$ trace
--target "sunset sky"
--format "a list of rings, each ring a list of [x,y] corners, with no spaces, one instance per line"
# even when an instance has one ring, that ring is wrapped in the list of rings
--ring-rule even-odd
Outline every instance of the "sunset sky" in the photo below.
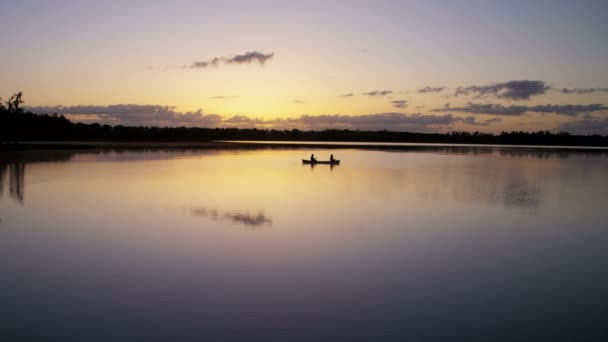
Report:
[[[608,1],[556,1],[546,1],[225,1],[0,1],[0,11],[2,56],[0,66],[0,95],[5,101],[13,92],[24,91],[25,105],[35,112],[63,114],[75,121],[130,125],[323,129],[327,128],[378,129],[425,132],[459,130],[488,132],[545,130],[608,134]]]

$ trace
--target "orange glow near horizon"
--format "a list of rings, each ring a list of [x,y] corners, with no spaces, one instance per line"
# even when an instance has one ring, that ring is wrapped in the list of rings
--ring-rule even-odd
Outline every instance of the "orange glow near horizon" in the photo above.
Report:
[[[573,6],[571,11],[583,11],[585,20],[570,26],[555,23],[571,22],[570,18],[546,21],[547,15],[563,16],[566,11],[526,4],[526,14],[544,22],[545,32],[518,20],[521,13],[506,5],[486,4],[476,7],[493,25],[472,20],[467,7],[423,2],[390,3],[383,6],[360,3],[345,7],[330,3],[269,5],[200,3],[172,4],[105,3],[15,4],[0,11],[0,18],[9,30],[0,39],[0,45],[20,47],[5,51],[0,69],[0,96],[5,99],[17,91],[24,91],[27,106],[39,107],[68,106],[104,106],[124,104],[170,106],[178,113],[197,111],[229,118],[236,116],[265,120],[296,118],[302,115],[342,115],[353,116],[389,113],[422,114],[429,120],[410,127],[388,123],[381,129],[423,131],[465,130],[497,133],[504,130],[557,130],[574,121],[592,129],[595,119],[599,130],[608,118],[608,73],[604,66],[608,52],[597,27],[604,27],[603,5]],[[590,111],[585,108],[574,111],[509,113],[442,111],[447,103],[452,107],[466,106],[470,102],[483,105],[507,106],[573,106],[598,104],[604,107]],[[545,87],[538,91],[526,86],[511,90],[516,96],[499,96],[503,90],[486,88],[517,80],[525,82],[541,82]],[[486,93],[455,94],[461,88],[486,89]],[[214,60],[220,61],[197,69],[189,66]],[[149,125],[143,112],[141,121],[131,120],[129,124]],[[384,90],[391,93],[373,96],[363,94]],[[418,92],[428,86],[442,91]],[[28,12],[32,21],[17,20]],[[443,124],[433,125],[427,122],[441,119]],[[576,51],[586,51],[584,62]],[[364,124],[350,128],[367,129]]]

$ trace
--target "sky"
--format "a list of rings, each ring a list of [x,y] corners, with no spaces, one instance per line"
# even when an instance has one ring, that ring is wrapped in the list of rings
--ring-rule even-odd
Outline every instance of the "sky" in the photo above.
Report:
[[[34,112],[62,114],[74,121],[118,125],[323,129],[336,128],[429,132],[472,131],[488,132],[545,130],[608,135],[608,33],[608,1],[165,1],[0,1],[0,47],[0,96],[5,100],[17,91],[23,91],[26,106]]]

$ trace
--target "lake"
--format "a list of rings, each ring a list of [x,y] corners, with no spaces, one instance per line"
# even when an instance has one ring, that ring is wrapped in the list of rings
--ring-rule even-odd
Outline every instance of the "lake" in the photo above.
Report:
[[[193,340],[412,341],[605,341],[608,337],[608,152],[500,147],[414,147],[398,150],[343,148],[327,149],[295,146],[283,148],[112,150],[0,152],[0,315],[2,340],[147,340],[180,341]],[[342,165],[301,165],[313,153],[321,160],[333,153]]]

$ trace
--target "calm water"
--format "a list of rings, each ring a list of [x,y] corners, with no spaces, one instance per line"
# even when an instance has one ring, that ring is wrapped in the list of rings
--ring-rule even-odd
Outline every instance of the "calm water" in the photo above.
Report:
[[[290,149],[98,152],[29,152],[0,154],[0,310],[0,338],[22,339],[101,340],[307,340],[511,341],[515,340],[598,341],[608,339],[608,152],[591,153],[454,147],[403,151]],[[343,165],[302,166],[300,160],[314,152],[321,160],[334,153]]]

